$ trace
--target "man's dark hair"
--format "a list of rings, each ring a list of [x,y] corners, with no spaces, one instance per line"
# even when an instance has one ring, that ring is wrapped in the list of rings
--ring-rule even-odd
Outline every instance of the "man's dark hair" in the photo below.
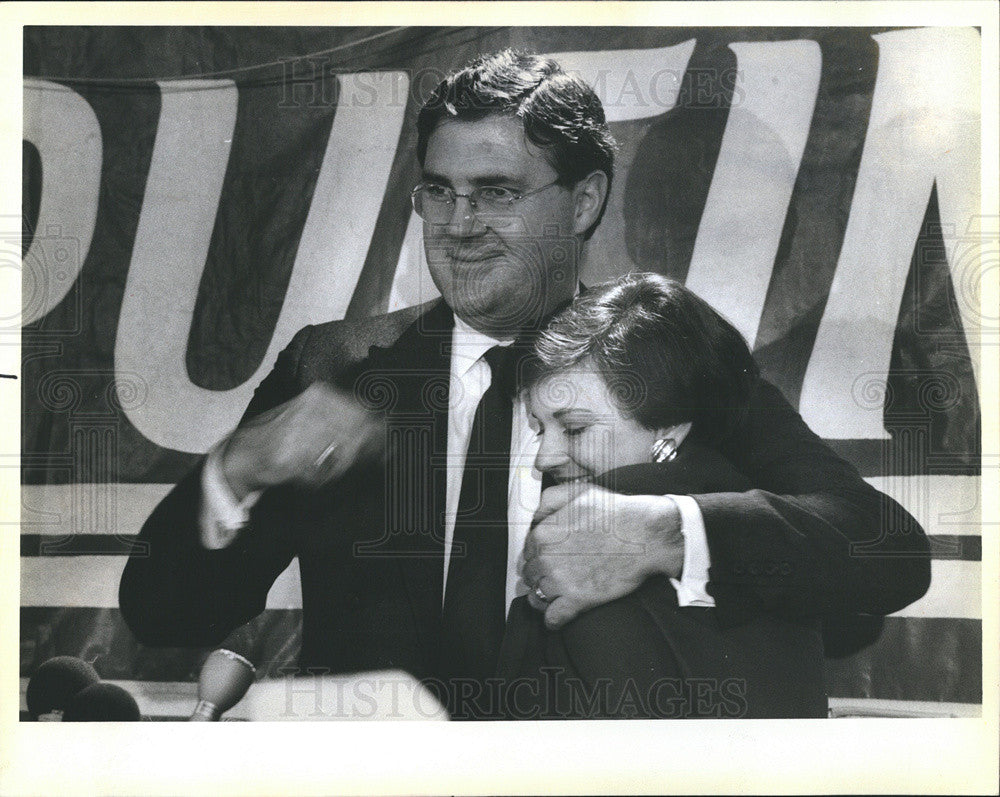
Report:
[[[708,304],[678,282],[653,273],[632,273],[590,289],[554,318],[534,343],[533,356],[524,367],[523,380],[526,387],[579,365],[593,365],[606,381],[619,408],[646,428],[654,429],[692,421],[691,439],[711,445],[723,442],[744,420],[758,369],[741,334]],[[553,385],[553,390],[572,389],[571,376],[565,386]]]
[[[559,177],[559,184],[569,188],[594,171],[603,171],[608,177],[609,195],[613,168],[614,139],[606,122],[602,104],[593,89],[582,80],[567,73],[552,59],[508,49],[498,53],[479,57],[441,82],[419,112],[417,122],[417,154],[419,162],[423,164],[431,134],[441,122],[449,119],[473,121],[492,115],[504,115],[521,120],[528,140],[542,148]]]

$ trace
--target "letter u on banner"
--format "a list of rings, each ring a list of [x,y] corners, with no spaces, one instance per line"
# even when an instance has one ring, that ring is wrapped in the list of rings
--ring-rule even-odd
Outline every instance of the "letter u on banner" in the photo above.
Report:
[[[390,72],[365,76],[377,84],[373,102],[339,104],[279,318],[265,355],[255,374],[240,386],[219,392],[193,385],[186,370],[185,355],[200,280],[204,268],[228,160],[237,107],[238,89],[230,80],[161,82],[162,108],[118,328],[115,352],[115,371],[136,373],[152,386],[146,403],[126,410],[131,421],[142,434],[161,447],[201,454],[236,425],[256,386],[273,365],[280,351],[301,326],[343,317],[364,262],[382,200],[403,120],[407,79],[404,73]],[[341,86],[350,85],[355,75],[340,75]]]

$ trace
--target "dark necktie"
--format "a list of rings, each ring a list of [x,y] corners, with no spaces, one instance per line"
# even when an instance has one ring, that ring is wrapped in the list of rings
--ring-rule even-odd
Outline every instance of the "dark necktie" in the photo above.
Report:
[[[480,682],[495,673],[506,617],[505,595],[507,564],[508,527],[507,518],[512,405],[516,375],[515,355],[511,347],[496,346],[485,353],[485,358],[491,369],[492,379],[476,410],[466,457],[454,532],[442,616],[441,674],[446,679],[473,679]]]

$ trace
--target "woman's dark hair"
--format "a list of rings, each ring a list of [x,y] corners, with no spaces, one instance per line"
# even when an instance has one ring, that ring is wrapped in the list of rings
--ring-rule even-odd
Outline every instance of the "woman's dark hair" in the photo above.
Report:
[[[559,184],[569,188],[594,171],[602,171],[607,175],[610,194],[615,142],[606,121],[602,104],[593,89],[582,80],[567,73],[552,59],[508,49],[498,53],[478,58],[440,83],[420,110],[417,120],[417,152],[419,163],[424,163],[430,135],[442,121],[450,119],[473,121],[492,115],[504,115],[521,120],[528,140],[542,148],[559,177]]]
[[[591,288],[555,317],[539,336],[523,373],[525,387],[581,364],[592,364],[605,379],[619,408],[646,428],[654,429],[692,421],[691,439],[712,445],[722,442],[743,422],[758,370],[746,343],[738,331],[703,300],[676,281],[651,273],[629,273],[614,281]]]

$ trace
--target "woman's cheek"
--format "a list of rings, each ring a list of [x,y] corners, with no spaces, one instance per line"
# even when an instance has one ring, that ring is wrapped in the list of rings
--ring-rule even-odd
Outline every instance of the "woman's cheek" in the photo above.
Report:
[[[576,442],[575,459],[578,465],[591,472],[592,475],[596,475],[599,471],[600,464],[597,460],[599,459],[599,445],[596,436],[590,431],[579,437]]]

